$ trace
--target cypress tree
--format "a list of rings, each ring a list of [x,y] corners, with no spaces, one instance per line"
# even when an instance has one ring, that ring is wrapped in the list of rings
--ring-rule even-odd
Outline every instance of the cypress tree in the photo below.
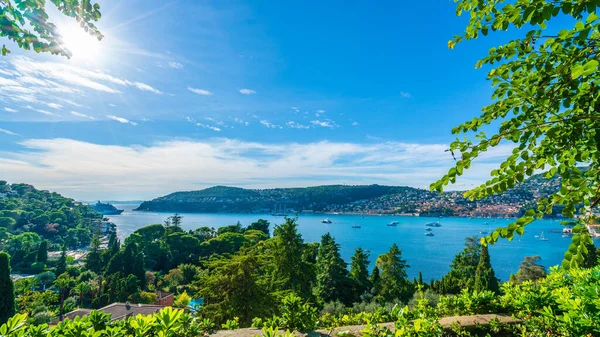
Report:
[[[495,275],[494,271],[491,265],[490,257],[487,245],[482,245],[481,250],[480,259],[476,270],[475,279],[474,290],[479,292],[487,290],[497,293],[499,292],[499,282]]]
[[[14,288],[13,283],[10,277],[10,256],[4,252],[0,252],[0,325],[4,324],[15,312],[15,305]]]
[[[66,247],[64,244],[62,248],[61,254],[58,260],[55,273],[56,275],[60,275],[64,273],[66,270],[67,262]]]
[[[380,293],[381,289],[380,284],[381,280],[380,275],[380,271],[377,265],[375,265],[371,273],[370,279],[371,287],[372,285],[372,289],[371,291],[373,295],[377,297]]]
[[[48,242],[44,240],[40,244],[37,255],[37,262],[46,263],[47,263],[48,257]]]

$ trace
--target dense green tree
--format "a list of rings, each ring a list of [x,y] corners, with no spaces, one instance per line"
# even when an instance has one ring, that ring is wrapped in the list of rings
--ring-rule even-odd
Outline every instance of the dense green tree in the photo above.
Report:
[[[311,290],[314,277],[314,271],[312,263],[308,262],[306,253],[307,249],[301,235],[297,229],[296,219],[290,218],[286,218],[285,223],[275,227],[274,232],[274,237],[270,240],[271,250],[271,257],[273,264],[272,277],[272,284],[276,289],[286,291],[290,290],[300,295],[306,299],[311,298]]]
[[[334,301],[340,301],[348,305],[351,304],[350,292],[351,290],[348,275],[347,265],[343,260],[339,251],[339,244],[336,243],[334,238],[328,233],[322,236],[318,252],[316,266],[316,283],[315,290],[317,298],[324,303],[328,303]]]
[[[0,325],[5,323],[15,312],[15,303],[14,286],[12,280],[10,276],[10,256],[4,252],[0,252]]]
[[[12,218],[8,217],[0,217],[0,227],[10,228],[16,225],[16,221]]]
[[[546,171],[546,177],[560,176],[561,188],[547,197],[539,199],[537,210],[531,209],[516,221],[503,228],[499,228],[484,239],[488,243],[494,243],[500,238],[511,238],[516,234],[523,235],[526,225],[552,211],[554,206],[564,206],[562,214],[571,218],[581,214],[580,225],[587,221],[600,200],[600,120],[598,116],[600,71],[597,56],[600,22],[597,12],[598,1],[544,0],[488,1],[457,0],[457,15],[466,14],[470,16],[466,30],[448,43],[451,48],[465,40],[475,39],[492,31],[514,30],[519,37],[490,50],[487,56],[477,62],[476,67],[487,66],[487,76],[494,88],[491,104],[483,108],[481,115],[454,128],[452,132],[460,136],[450,145],[449,154],[459,155],[454,166],[438,181],[430,187],[441,192],[444,186],[456,181],[478,156],[495,147],[505,144],[515,149],[491,174],[491,179],[464,194],[471,199],[481,199],[512,188],[540,170]],[[577,266],[582,263],[586,254],[585,245],[592,243],[589,234],[579,225],[573,229],[572,245],[565,254],[562,267],[568,268]],[[550,23],[561,20],[571,27],[559,31]]]
[[[464,289],[474,289],[474,276],[480,259],[481,245],[477,237],[473,236],[465,238],[465,248],[455,256],[450,267],[450,271],[437,284],[436,291],[443,294],[458,294]]]
[[[212,228],[204,226],[190,232],[190,234],[194,235],[196,238],[202,242],[204,242],[216,237],[217,236],[216,231],[214,228]]]
[[[38,249],[37,257],[36,261],[42,263],[47,263],[48,257],[48,242],[45,240],[41,242]]]
[[[42,291],[45,291],[47,285],[53,283],[56,278],[56,274],[50,271],[46,271],[41,273],[36,276],[40,283],[42,287]]]
[[[406,303],[409,300],[413,293],[413,288],[407,277],[406,269],[410,267],[403,258],[402,260],[402,252],[395,243],[394,243],[387,253],[379,256],[376,262],[377,265],[381,271],[380,280],[380,296],[386,301],[390,301],[399,300]]]
[[[510,276],[510,282],[518,284],[522,283],[525,281],[536,281],[545,277],[547,274],[544,266],[538,264],[538,261],[542,258],[539,256],[526,256],[524,260],[521,264],[517,273]]]
[[[369,262],[369,254],[365,253],[362,248],[357,248],[354,254],[351,259],[349,277],[352,281],[353,285],[354,300],[357,301],[361,295],[371,290],[372,286],[368,270]]]
[[[493,269],[491,265],[490,257],[487,245],[483,245],[481,249],[480,259],[476,269],[475,277],[474,290],[479,292],[487,290],[498,293],[500,288],[499,281],[496,277]]]
[[[220,255],[225,254],[231,254],[235,253],[240,250],[241,247],[250,242],[250,240],[242,234],[238,233],[230,232],[226,232],[218,236],[205,242],[202,242],[199,246],[199,254],[204,257],[209,257],[214,254]]]
[[[220,235],[226,233],[235,233],[242,234],[245,230],[240,223],[241,222],[237,222],[237,223],[233,225],[223,226],[217,229],[217,235]]]
[[[208,317],[218,324],[222,323],[233,317],[239,317],[240,326],[249,326],[254,317],[266,317],[272,313],[273,302],[266,283],[260,276],[261,266],[257,257],[253,254],[240,253],[235,255],[230,259],[219,259],[211,261],[208,266],[209,271],[201,281],[201,287],[198,296],[204,298],[204,303],[201,313],[203,317]]]
[[[124,275],[134,275],[137,279],[140,285],[145,285],[145,274],[143,253],[139,251],[139,248],[137,243],[129,241],[110,261],[106,269],[106,276],[118,273]]]
[[[269,227],[270,225],[269,221],[263,219],[259,219],[255,222],[254,222],[247,227],[247,230],[259,230],[263,232],[268,236],[270,235]]]
[[[67,264],[67,251],[66,246],[62,246],[61,254],[57,262],[55,269],[55,274],[59,275],[63,274],[66,270]]]
[[[101,272],[103,265],[102,257],[102,253],[100,249],[100,241],[98,237],[95,237],[92,241],[88,253],[85,258],[85,267],[89,270],[97,274]]]

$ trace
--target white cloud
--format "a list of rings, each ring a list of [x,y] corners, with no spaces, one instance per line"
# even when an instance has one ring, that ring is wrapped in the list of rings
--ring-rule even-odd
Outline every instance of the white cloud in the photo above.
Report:
[[[260,124],[261,124],[268,128],[280,128],[279,126],[270,122],[266,120],[260,120]]]
[[[234,122],[247,126],[249,125],[249,122],[243,120],[236,117],[237,118],[233,118]]]
[[[54,98],[56,93],[83,94],[86,89],[115,94],[122,92],[117,87],[134,87],[140,90],[161,94],[162,92],[145,83],[119,78],[98,70],[92,70],[65,63],[35,61],[29,58],[21,56],[15,56],[7,63],[0,64],[0,68],[6,73],[11,74],[12,79],[0,78],[0,96],[9,97],[15,93],[19,93],[27,95],[45,96],[49,98]],[[23,96],[15,98],[26,98],[29,96]]]
[[[28,105],[24,107],[30,110],[35,111],[48,116],[59,117],[60,117],[60,115],[50,112],[46,110],[40,109],[35,108],[30,105]]]
[[[317,110],[317,114],[318,113],[322,114],[326,112],[325,110]]]
[[[117,105],[111,103],[107,104],[111,107],[117,107]]]
[[[401,91],[400,94],[401,97],[404,98],[411,98],[412,96],[411,94],[407,92]]]
[[[60,99],[61,101],[76,107],[80,107],[79,108],[83,107],[83,105],[77,103],[71,100],[67,99]]]
[[[256,91],[249,89],[244,88],[244,89],[239,90],[240,93],[246,95],[251,95],[256,93]]]
[[[306,125],[301,124],[293,121],[290,121],[286,123],[287,126],[291,128],[300,129],[309,129],[310,127]]]
[[[15,133],[5,129],[0,128],[0,133],[2,133],[13,136],[19,136],[19,135]]]
[[[143,91],[147,91],[152,92],[156,94],[162,94],[162,92],[146,84],[139,82],[134,82],[129,85],[132,85]]]
[[[62,105],[55,103],[46,103],[47,106],[54,109],[62,109],[63,107]]]
[[[213,93],[207,90],[197,88],[189,87],[188,86],[188,90],[195,93],[199,95],[209,96],[213,95]]]
[[[183,64],[182,64],[178,62],[168,62],[168,65],[172,68],[178,69],[182,69],[183,68]]]
[[[355,121],[353,123],[352,121],[352,126],[356,126],[360,124],[359,123]]]
[[[320,121],[322,120],[314,120],[310,121],[310,123],[316,126],[330,128],[335,128],[339,126],[335,123],[335,121],[327,119],[327,120]]]
[[[134,126],[138,126],[136,122],[133,122],[125,118],[117,116],[111,115],[110,115],[105,116],[109,119],[125,124],[130,124]]]
[[[7,112],[14,113],[18,112],[19,111],[11,108],[5,107],[3,110]]]
[[[320,184],[372,184],[405,185],[428,188],[429,184],[442,176],[455,163],[450,155],[444,151],[448,146],[444,144],[416,144],[397,142],[383,142],[372,144],[364,144],[345,142],[279,143],[274,144],[251,142],[220,138],[206,141],[189,141],[181,140],[156,143],[148,146],[133,145],[129,146],[103,145],[67,139],[30,139],[20,143],[25,148],[21,151],[0,153],[0,165],[4,179],[14,182],[28,182],[39,188],[54,190],[74,198],[84,199],[128,197],[145,199],[180,190],[192,190],[219,184],[257,188],[313,185]],[[499,146],[483,161],[477,160],[464,176],[459,177],[460,188],[481,183],[498,164],[502,155],[510,153],[511,147]]]
[[[208,129],[218,132],[222,131],[221,130],[219,127],[217,127],[201,123],[196,123],[196,127],[197,126]]]
[[[85,114],[74,111],[71,111],[70,113],[75,116],[83,118],[85,118],[89,119],[94,120],[95,118]]]
[[[40,113],[48,116],[59,117],[61,116],[55,113],[50,112],[46,110],[40,109],[36,109],[34,110]]]

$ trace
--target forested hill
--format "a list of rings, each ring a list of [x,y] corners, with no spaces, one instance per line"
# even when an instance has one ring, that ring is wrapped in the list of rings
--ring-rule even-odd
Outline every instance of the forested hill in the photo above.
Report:
[[[28,184],[9,184],[5,181],[0,181],[0,249],[16,253],[10,250],[11,242],[20,242],[24,245],[38,243],[43,239],[48,240],[50,244],[59,247],[65,245],[70,248],[82,247],[89,244],[92,236],[92,231],[103,217],[87,206],[54,192],[39,190]]]
[[[480,201],[470,201],[463,198],[461,192],[434,193],[427,190],[400,186],[364,185],[360,186],[334,185],[301,188],[249,189],[219,186],[197,191],[177,192],[145,202],[138,207],[137,211],[242,213],[249,212],[277,212],[284,207],[289,210],[301,211],[310,210],[316,212],[339,212],[373,214],[392,213],[419,213],[427,215],[498,216],[515,216],[520,214],[525,207],[530,207],[535,200],[558,190],[560,183],[558,179],[547,180],[539,175],[533,177],[503,194]]]
[[[284,207],[289,209],[323,211],[331,205],[338,205],[351,203],[358,200],[375,198],[385,195],[403,193],[401,194],[419,193],[417,189],[407,187],[372,185],[355,186],[339,185],[330,185],[301,188],[249,189],[220,186],[213,187],[197,191],[177,192],[142,203],[137,210],[146,211],[209,212],[234,212],[275,211]]]

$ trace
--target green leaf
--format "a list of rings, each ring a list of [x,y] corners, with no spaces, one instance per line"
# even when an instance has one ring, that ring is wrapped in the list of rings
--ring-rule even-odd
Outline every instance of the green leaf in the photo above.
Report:
[[[576,79],[582,75],[584,71],[584,67],[580,65],[577,65],[571,68],[571,77],[572,79]]]

